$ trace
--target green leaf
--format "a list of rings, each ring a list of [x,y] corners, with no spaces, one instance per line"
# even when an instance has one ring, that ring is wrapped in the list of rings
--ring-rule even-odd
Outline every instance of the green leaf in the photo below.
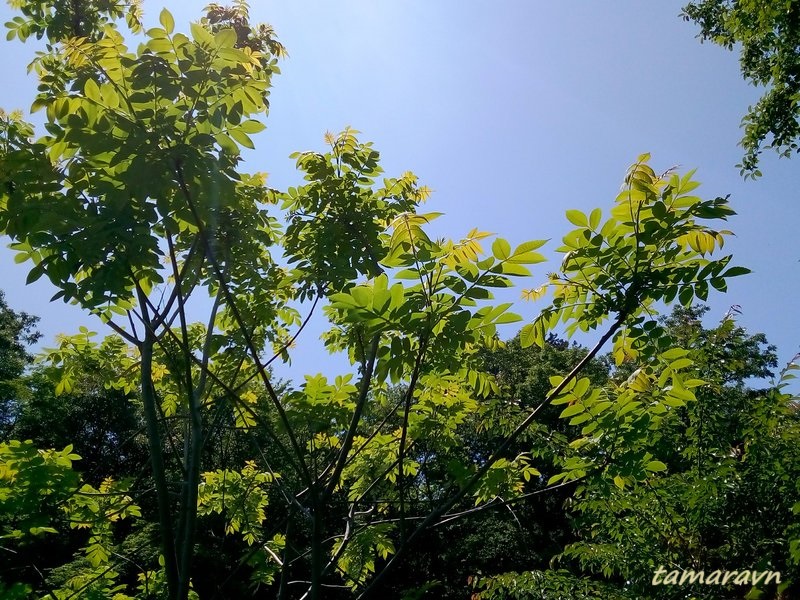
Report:
[[[747,268],[739,266],[735,266],[730,268],[720,275],[721,278],[734,277],[744,275],[751,273],[751,270]]]
[[[97,84],[93,79],[88,79],[84,87],[84,92],[87,98],[95,102],[101,102],[102,99],[99,86]]]
[[[223,133],[218,133],[214,135],[214,138],[222,150],[231,155],[240,155],[240,148],[233,139],[227,135]]]
[[[214,36],[214,41],[217,48],[233,48],[237,41],[237,33],[231,28],[225,28],[217,32]]]
[[[580,227],[585,227],[589,225],[588,219],[584,213],[576,209],[570,209],[566,211],[566,216],[569,221],[573,224]]]
[[[164,28],[167,34],[171,34],[174,30],[175,22],[173,17],[171,13],[165,8],[163,8],[159,16],[159,22]]]
[[[496,325],[513,323],[521,321],[522,317],[517,314],[509,312],[502,314],[493,321]]]
[[[521,347],[526,348],[532,346],[535,342],[534,324],[527,324],[522,327],[519,334]]]
[[[691,286],[686,285],[682,288],[679,293],[679,300],[682,306],[686,307],[690,306],[694,297],[694,291]]]
[[[239,129],[245,133],[250,134],[255,134],[262,131],[267,127],[260,121],[252,119],[249,119],[244,121],[240,124]]]
[[[93,543],[86,550],[86,557],[92,566],[96,567],[107,562],[109,558],[109,554],[102,544],[98,543]]]
[[[190,23],[190,31],[195,41],[199,44],[211,48],[215,43],[213,35],[204,27],[198,23]]]
[[[626,404],[617,410],[617,417],[623,416],[637,409],[642,404],[637,401],[631,401]]]
[[[694,393],[684,387],[678,374],[672,374],[672,385],[667,394],[682,401],[693,401],[696,399]]]
[[[372,304],[373,292],[368,288],[361,286],[353,287],[350,293],[356,306],[367,308]]]
[[[560,415],[560,418],[567,418],[585,411],[585,407],[580,403],[576,403],[571,405],[564,409]]]
[[[498,264],[499,270],[496,266],[491,272],[501,272],[505,275],[516,276],[530,276],[531,274],[530,270],[520,264],[516,264],[511,258],[507,262]]]
[[[589,218],[589,227],[593,230],[597,228],[601,220],[602,216],[602,212],[600,208],[596,208],[591,211]]]
[[[586,412],[577,415],[570,420],[569,425],[573,426],[581,424],[592,419],[594,417],[590,413]]]
[[[250,149],[254,149],[255,147],[250,137],[239,128],[238,128],[228,130],[229,135],[237,142],[243,146]]]
[[[590,380],[587,378],[582,378],[577,381],[572,391],[573,394],[578,397],[583,397],[588,390],[590,386]]]
[[[544,246],[547,242],[547,240],[532,240],[521,243],[514,251],[514,254],[520,254],[535,250]]]
[[[511,253],[511,249],[510,245],[506,240],[501,238],[494,239],[492,246],[492,252],[495,258],[499,260],[504,260],[508,259]]]
[[[680,358],[682,358],[688,355],[688,351],[684,349],[680,348],[671,348],[661,354],[661,357],[666,360],[671,361]]]
[[[652,472],[658,472],[665,471],[667,468],[664,463],[660,461],[655,460],[649,462],[645,465],[645,469]]]
[[[521,253],[515,253],[507,260],[512,263],[525,264],[535,264],[543,262],[547,260],[542,254],[535,252],[525,252]]]
[[[688,358],[680,358],[670,363],[670,368],[677,371],[693,365],[694,364],[692,360]]]
[[[40,279],[45,272],[45,265],[43,262],[38,264],[34,265],[29,272],[26,278],[26,286]]]

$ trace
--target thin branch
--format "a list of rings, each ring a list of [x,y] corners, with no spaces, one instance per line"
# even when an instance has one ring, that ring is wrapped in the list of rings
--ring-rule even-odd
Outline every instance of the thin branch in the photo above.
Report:
[[[262,416],[253,410],[246,402],[242,402],[238,397],[238,388],[233,388],[222,380],[207,364],[204,366],[202,360],[192,354],[191,359],[194,364],[200,367],[215,384],[221,388],[229,400],[243,410],[256,421],[273,440],[277,447],[292,466],[300,472],[299,466],[295,464],[294,459],[285,447],[280,439],[269,424],[265,422]],[[176,334],[170,328],[167,333],[177,340]]]
[[[404,411],[402,423],[398,454],[398,478],[400,502],[400,521],[401,539],[405,540],[405,500],[404,467],[403,465],[406,451],[406,443],[411,403],[427,348],[428,339],[425,336],[421,341],[419,351],[415,363],[408,389],[406,391],[404,402]]]
[[[380,335],[376,334],[373,337],[364,366],[360,387],[359,394],[347,433],[342,443],[341,449],[332,474],[323,494],[323,499],[327,499],[333,492],[345,467],[349,452],[352,447],[369,392],[377,354]]]
[[[263,366],[267,367],[281,355],[286,350],[291,347],[310,320],[321,296],[321,294],[317,294],[306,317],[292,337],[283,345],[279,351],[275,352],[271,358],[265,362]]]
[[[438,527],[457,519],[480,512],[501,507],[507,507],[535,496],[554,491],[560,488],[575,484],[587,478],[590,474],[588,473],[582,477],[573,480],[562,482],[556,485],[547,487],[506,500],[498,497],[487,503],[458,512],[442,515],[442,520],[432,525],[431,528]]]
[[[176,173],[181,190],[198,228],[198,234],[204,246],[213,270],[225,297],[226,303],[232,314],[238,326],[269,396],[285,428],[300,468],[300,474],[310,486],[313,480],[304,459],[305,453],[299,444],[285,410],[273,387],[266,370],[259,357],[258,351],[252,338],[249,333],[221,267],[214,254],[207,231],[202,223],[190,191],[185,181],[181,164],[176,162]]]
[[[348,466],[381,431],[383,427],[394,415],[403,404],[405,400],[405,396],[404,395],[384,417],[357,449],[351,453],[344,466]]]

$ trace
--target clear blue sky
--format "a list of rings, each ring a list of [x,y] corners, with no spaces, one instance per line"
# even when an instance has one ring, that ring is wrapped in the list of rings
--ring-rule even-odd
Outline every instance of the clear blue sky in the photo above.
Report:
[[[696,28],[679,18],[681,2],[575,2],[508,0],[501,2],[440,0],[368,1],[287,0],[282,2],[253,2],[252,20],[271,22],[290,54],[275,82],[267,131],[256,138],[257,150],[249,155],[245,169],[269,171],[273,187],[285,187],[300,181],[288,156],[292,151],[322,148],[322,133],[353,125],[383,153],[383,166],[389,175],[412,169],[434,190],[429,209],[447,213],[437,224],[439,234],[458,238],[476,225],[517,242],[533,238],[559,238],[569,227],[562,214],[569,208],[610,208],[627,166],[642,152],[652,152],[654,168],[697,168],[703,196],[730,195],[739,215],[730,223],[737,236],[725,247],[755,273],[731,282],[729,293],[711,295],[712,319],[719,319],[733,303],[742,306],[741,323],[753,332],[764,331],[785,362],[800,349],[800,321],[796,313],[800,288],[800,244],[796,241],[800,219],[800,157],[783,161],[765,155],[762,180],[744,182],[738,174],[740,118],[759,93],[740,79],[737,55],[695,39]],[[12,307],[39,315],[47,346],[55,333],[75,331],[79,324],[100,325],[73,307],[46,302],[54,291],[45,281],[25,287],[26,265],[14,265],[11,251],[0,250],[0,285]],[[2,42],[0,48],[5,78],[0,103],[4,109],[28,108],[36,83],[24,72],[34,46]],[[311,342],[288,374],[328,370],[329,361]],[[166,2],[182,30],[201,14],[205,1]],[[155,24],[164,1],[144,0],[148,23]],[[532,285],[559,263],[540,265]],[[518,312],[532,316],[537,306],[520,304]],[[10,8],[1,6],[0,21],[10,19]]]

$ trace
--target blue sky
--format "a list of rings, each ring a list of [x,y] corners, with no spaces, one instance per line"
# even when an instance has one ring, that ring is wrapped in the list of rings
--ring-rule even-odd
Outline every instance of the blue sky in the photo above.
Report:
[[[679,19],[680,1],[547,2],[511,0],[501,2],[440,0],[368,1],[285,0],[281,2],[253,2],[252,20],[271,22],[290,54],[275,82],[267,131],[256,137],[257,150],[249,154],[245,169],[269,172],[271,186],[282,188],[300,181],[288,156],[294,150],[321,149],[323,133],[353,126],[382,153],[384,169],[390,176],[410,169],[435,191],[428,208],[446,213],[436,224],[437,234],[458,238],[476,226],[516,241],[553,237],[552,248],[569,227],[563,215],[566,209],[610,208],[627,166],[642,152],[652,152],[654,168],[696,168],[702,196],[730,195],[738,215],[730,223],[737,236],[725,246],[754,274],[731,281],[728,294],[710,295],[711,319],[719,319],[733,303],[742,306],[741,323],[753,332],[764,331],[786,362],[800,349],[800,320],[796,315],[800,278],[800,249],[795,232],[800,224],[800,158],[779,160],[765,155],[762,180],[744,182],[738,173],[740,118],[760,93],[740,79],[737,55],[695,39],[696,27]],[[47,346],[57,332],[73,332],[81,323],[99,330],[99,323],[74,307],[47,303],[54,290],[45,281],[25,287],[26,265],[14,265],[12,252],[0,248],[0,285],[12,307],[39,315]],[[28,108],[36,83],[25,74],[34,46],[1,42],[4,84],[0,99],[3,109]],[[162,5],[170,7],[181,30],[200,15],[205,1],[160,2],[144,0],[148,23],[155,24]],[[317,321],[303,352],[287,375],[329,370],[331,364],[313,341],[323,323]],[[538,266],[529,288],[557,266],[556,262]],[[536,304],[520,304],[517,311],[529,317],[535,314]],[[5,23],[13,13],[3,4],[0,19]]]

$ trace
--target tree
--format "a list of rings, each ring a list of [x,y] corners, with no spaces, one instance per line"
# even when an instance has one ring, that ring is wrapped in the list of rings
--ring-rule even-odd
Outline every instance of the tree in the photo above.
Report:
[[[800,135],[800,38],[800,4],[795,0],[779,0],[767,2],[730,0],[700,0],[686,5],[683,10],[683,19],[693,21],[700,26],[700,39],[711,41],[729,50],[741,47],[740,60],[742,74],[745,79],[757,86],[762,86],[767,89],[757,103],[749,108],[742,122],[744,134],[741,144],[745,152],[740,168],[745,177],[757,177],[762,174],[758,168],[759,156],[764,149],[772,149],[784,158],[797,152]]]
[[[576,586],[612,586],[602,597],[617,595],[639,598],[683,598],[693,593],[705,598],[756,597],[791,597],[796,591],[798,572],[789,541],[798,525],[791,512],[798,499],[796,485],[800,469],[798,414],[794,398],[781,390],[782,384],[759,390],[747,386],[748,380],[771,377],[777,364],[774,346],[768,345],[763,334],[750,335],[734,322],[735,308],[717,326],[709,329],[701,325],[705,307],[678,308],[661,321],[668,335],[689,352],[681,358],[690,360],[703,385],[693,386],[694,398],[659,421],[639,447],[659,462],[649,463],[655,477],[633,482],[626,474],[610,482],[594,475],[583,479],[569,506],[575,538],[554,563],[567,571],[553,571],[532,564],[533,573],[525,577],[514,574],[477,579],[480,598],[493,598],[542,590],[542,598],[562,597],[557,586],[564,578]],[[707,585],[651,586],[653,574],[660,565],[672,569],[725,570],[748,568],[781,572],[781,585],[711,587]],[[638,364],[616,371],[615,380],[632,382],[645,392],[647,367]],[[587,455],[565,446],[566,450],[556,462]],[[637,413],[635,405],[628,414]]]
[[[27,347],[37,342],[40,336],[34,327],[39,319],[25,313],[19,313],[9,308],[5,301],[3,292],[0,290],[0,439],[4,439],[13,424],[14,405],[19,402],[21,396],[24,392],[24,386],[20,385],[20,378],[32,358],[28,352]]]
[[[497,325],[518,321],[508,303],[494,304],[491,289],[509,287],[543,259],[540,239],[513,246],[500,237],[484,252],[486,234],[476,228],[459,241],[431,239],[425,228],[440,214],[418,210],[430,193],[412,173],[382,179],[378,152],[350,129],[326,137],[327,151],[294,154],[305,183],[281,193],[266,186],[265,176],[241,171],[241,148],[253,147],[250,135],[260,132],[280,48],[268,27],[250,26],[244,2],[228,10],[213,6],[188,35],[174,32],[174,18],[165,9],[136,51],[129,51],[113,19],[125,16],[138,29],[138,7],[101,3],[22,3],[11,37],[47,36],[47,51],[34,62],[41,87],[33,108],[44,111],[46,135],[39,138],[19,114],[0,118],[0,231],[11,237],[21,260],[31,261],[30,281],[45,276],[59,289],[55,297],[78,304],[107,323],[117,335],[98,344],[84,332],[49,356],[60,377],[56,392],[74,389],[75,364],[96,361],[103,386],[137,396],[150,454],[149,479],[129,492],[137,504],[151,503],[160,563],[140,565],[138,592],[180,599],[228,594],[224,587],[235,576],[278,598],[376,594],[422,536],[468,501],[482,505],[519,492],[541,475],[518,443],[546,405],[589,390],[582,371],[611,339],[617,359],[662,355],[669,347],[653,316],[654,302],[690,302],[747,270],[729,266],[730,256],[711,258],[729,232],[711,226],[733,213],[724,197],[705,201],[694,195],[692,174],[655,173],[644,154],[626,174],[624,187],[605,221],[601,210],[566,213],[577,229],[564,236],[562,268],[529,298],[553,291],[553,301],[521,334],[522,344],[544,343],[549,331],[564,321],[570,331],[603,329],[595,346],[536,405],[520,413],[497,444],[478,453],[463,452],[459,435],[467,422],[482,415],[482,401],[500,388],[481,363],[481,350],[498,344]],[[329,351],[347,354],[354,370],[333,380],[309,374],[301,384],[281,388],[268,367],[292,356],[292,344],[320,304],[331,324],[323,339]],[[106,536],[98,541],[104,557],[66,582],[64,596],[97,583],[130,591],[138,585],[114,569],[119,551]],[[195,568],[198,541],[234,546],[240,558],[225,580],[209,581]],[[647,478],[645,456],[625,454],[633,478]],[[225,453],[227,441],[249,444],[249,453]],[[672,368],[673,389],[681,389],[681,369]],[[578,480],[584,475],[568,465],[564,475]],[[606,476],[617,476],[620,468],[602,464]],[[228,460],[209,461],[210,451]],[[202,308],[202,323],[191,322]]]
[[[71,444],[75,454],[82,456],[76,467],[88,481],[98,484],[108,477],[135,477],[147,456],[147,451],[142,432],[143,422],[141,409],[135,402],[131,393],[119,388],[106,387],[108,373],[102,373],[107,364],[98,354],[113,352],[113,339],[109,339],[93,353],[76,350],[91,337],[89,331],[73,336],[60,336],[59,349],[50,349],[46,355],[52,360],[66,351],[73,359],[68,366],[70,373],[69,380],[63,377],[63,364],[56,367],[42,363],[37,365],[27,377],[20,382],[25,394],[13,409],[13,422],[6,439],[32,440],[37,448],[61,448]]]

